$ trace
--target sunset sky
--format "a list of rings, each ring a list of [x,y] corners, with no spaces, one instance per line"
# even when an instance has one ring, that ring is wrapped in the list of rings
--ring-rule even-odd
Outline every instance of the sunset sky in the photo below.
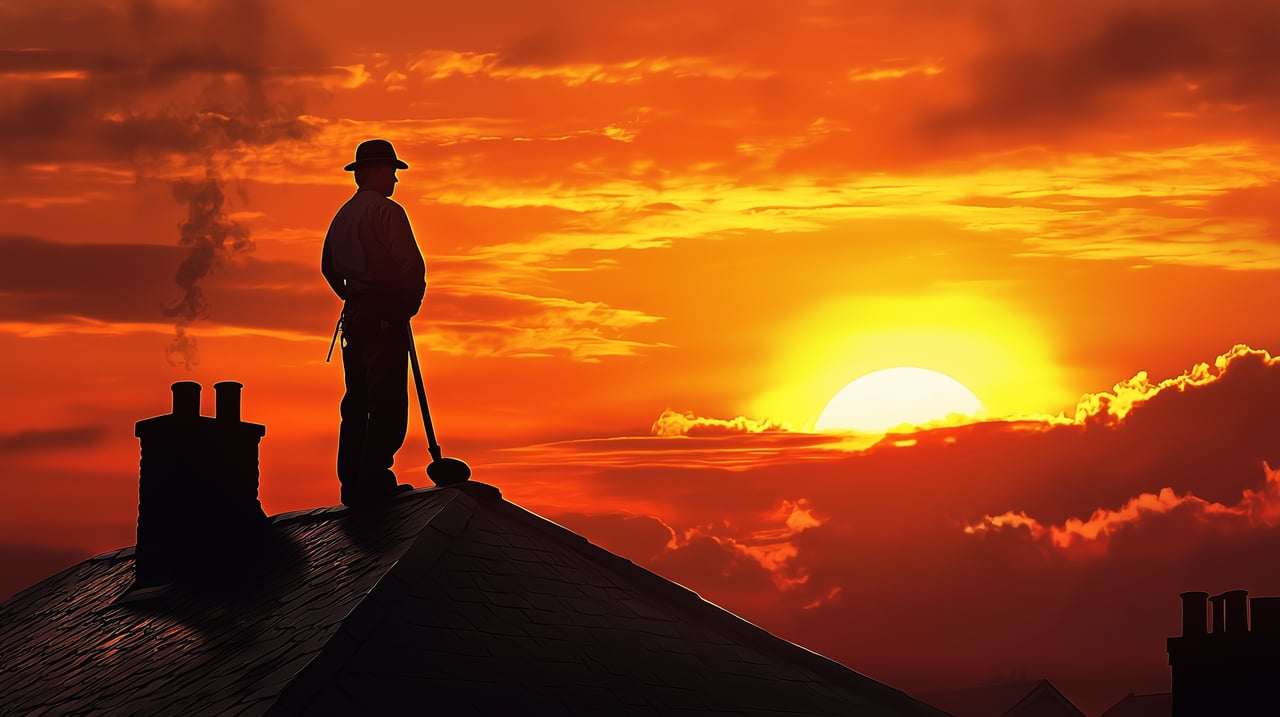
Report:
[[[361,139],[387,137],[408,163],[394,197],[407,209],[428,265],[428,295],[414,324],[441,443],[506,496],[792,640],[908,691],[1017,674],[1064,683],[1115,677],[1115,695],[1168,685],[1164,638],[1178,633],[1180,590],[1280,595],[1280,473],[1280,364],[1275,311],[1280,265],[1280,4],[1255,1],[777,1],[301,2],[0,2],[0,337],[5,411],[0,416],[0,562],[11,566],[0,598],[88,555],[135,542],[138,420],[168,411],[171,381],[211,383],[244,381],[244,419],[264,424],[261,496],[268,513],[338,503],[334,464],[342,365],[323,361],[340,305],[319,274],[320,244],[335,210],[354,190],[344,166]],[[893,366],[932,369],[961,382],[985,404],[988,421],[884,438],[813,432],[825,403],[854,378]],[[185,234],[219,246],[198,283],[207,311],[174,278],[191,252]],[[396,466],[401,479],[423,485],[427,452],[416,417]]]

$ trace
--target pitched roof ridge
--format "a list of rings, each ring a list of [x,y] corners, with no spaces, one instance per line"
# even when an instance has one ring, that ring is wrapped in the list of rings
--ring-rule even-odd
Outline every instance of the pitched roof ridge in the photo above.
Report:
[[[269,521],[274,525],[281,525],[297,523],[315,522],[347,514],[351,509],[346,505],[338,505],[295,510],[277,514],[269,517]]]
[[[273,526],[279,526],[312,523],[345,516],[351,513],[351,509],[344,505],[338,505],[289,511],[270,516],[268,519]],[[110,550],[85,558],[64,570],[49,576],[12,595],[10,599],[32,588],[37,587],[71,569],[77,568],[86,563],[108,561],[133,557],[136,552],[136,544]],[[424,495],[428,493],[443,490],[437,486],[414,490],[406,495]]]
[[[278,692],[275,705],[287,710],[301,710],[320,687],[334,675],[374,633],[380,624],[394,615],[394,609],[410,592],[413,583],[405,575],[427,573],[447,551],[449,544],[465,529],[479,503],[464,491],[428,488],[413,491],[397,498],[397,502],[404,501],[411,495],[422,496],[444,491],[441,497],[443,503],[422,525],[416,534],[408,540],[406,549],[386,570],[344,617],[339,620],[337,629],[321,648],[294,675]],[[321,520],[343,511],[322,509],[318,511],[300,511],[286,520]]]
[[[268,517],[272,525],[290,525],[298,523],[305,524],[340,518],[354,513],[353,509],[343,504],[332,506],[326,506],[302,509],[281,513]],[[473,491],[468,489],[473,486],[482,486],[495,492],[498,490],[486,484],[470,482],[469,483],[449,486],[429,486],[412,490],[397,496],[393,499],[395,503],[416,499],[446,491],[457,493],[460,489],[474,498]]]
[[[865,698],[868,691],[878,692],[880,697],[906,700],[923,715],[944,715],[947,714],[897,689],[877,681],[825,656],[777,636],[747,620],[701,597],[698,593],[594,544],[584,537],[523,507],[503,499],[486,505],[490,509],[499,511],[575,550],[585,557],[606,567],[623,572],[641,589],[666,601],[672,607],[750,644],[762,652],[796,664],[838,684],[855,696]],[[857,682],[856,687],[847,682]]]
[[[136,546],[127,546],[102,553],[98,555],[87,558],[84,562],[101,561],[115,560],[120,558],[131,557],[135,554]]]
[[[337,505],[295,510],[272,515],[267,518],[273,526],[312,523],[345,516],[351,513],[351,509],[344,505]],[[85,558],[72,567],[76,567],[85,562],[107,561],[132,557],[136,554],[136,544],[110,550]],[[401,498],[413,495],[423,495],[443,489],[438,487],[429,487],[412,491]],[[32,587],[45,581],[41,580]],[[57,574],[48,577],[54,578]]]

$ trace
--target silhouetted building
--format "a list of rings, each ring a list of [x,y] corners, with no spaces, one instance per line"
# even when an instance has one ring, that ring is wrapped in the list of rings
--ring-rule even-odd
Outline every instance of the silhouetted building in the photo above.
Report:
[[[1273,715],[1280,712],[1280,694],[1276,691],[1280,678],[1280,597],[1248,597],[1245,590],[1233,590],[1211,597],[1205,592],[1182,592],[1183,614],[1182,636],[1166,640],[1172,674],[1173,717],[1189,717],[1203,715]],[[1209,628],[1205,623],[1210,612]]]
[[[1140,694],[1130,693],[1104,712],[1100,717],[1169,717],[1172,713],[1172,693],[1166,693]]]
[[[218,418],[205,419],[192,410],[192,386],[175,386],[175,414],[138,423],[142,452],[139,545],[90,558],[0,603],[0,714],[357,715],[403,713],[478,714],[768,714],[941,715],[936,709],[764,630],[502,498],[495,487],[471,482],[404,493],[379,509],[318,508],[262,518],[255,514],[257,441],[265,429],[233,420],[220,388]]]
[[[927,693],[920,696],[922,700],[956,717],[1084,717],[1083,713],[1046,679]]]

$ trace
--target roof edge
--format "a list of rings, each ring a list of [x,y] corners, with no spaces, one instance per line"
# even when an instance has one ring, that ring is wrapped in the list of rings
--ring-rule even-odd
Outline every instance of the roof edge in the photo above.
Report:
[[[1038,695],[1047,691],[1053,699],[1075,711],[1079,717],[1085,717],[1084,713],[1054,685],[1046,678],[1038,681],[1025,696],[1008,709],[1012,712],[1032,702]]]
[[[868,693],[880,698],[906,702],[916,715],[932,717],[950,717],[947,713],[904,692],[871,678],[836,661],[776,635],[708,600],[686,587],[663,577],[627,559],[601,548],[575,532],[509,501],[501,500],[488,507],[504,512],[532,528],[572,546],[586,557],[608,568],[622,571],[644,591],[659,595],[685,614],[696,613],[697,618],[780,659],[791,660],[834,683],[854,696],[865,698]]]

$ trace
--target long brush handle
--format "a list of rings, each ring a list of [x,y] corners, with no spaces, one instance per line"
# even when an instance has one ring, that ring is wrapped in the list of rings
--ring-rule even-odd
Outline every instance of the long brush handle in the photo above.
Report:
[[[416,352],[415,342],[412,332],[411,326],[409,326],[409,356],[426,433],[429,451],[434,461],[440,461],[442,457],[442,451],[437,441],[430,415],[421,371]]]
[[[335,344],[343,325],[343,316],[341,313],[335,325],[335,329],[325,361],[330,362]]]

